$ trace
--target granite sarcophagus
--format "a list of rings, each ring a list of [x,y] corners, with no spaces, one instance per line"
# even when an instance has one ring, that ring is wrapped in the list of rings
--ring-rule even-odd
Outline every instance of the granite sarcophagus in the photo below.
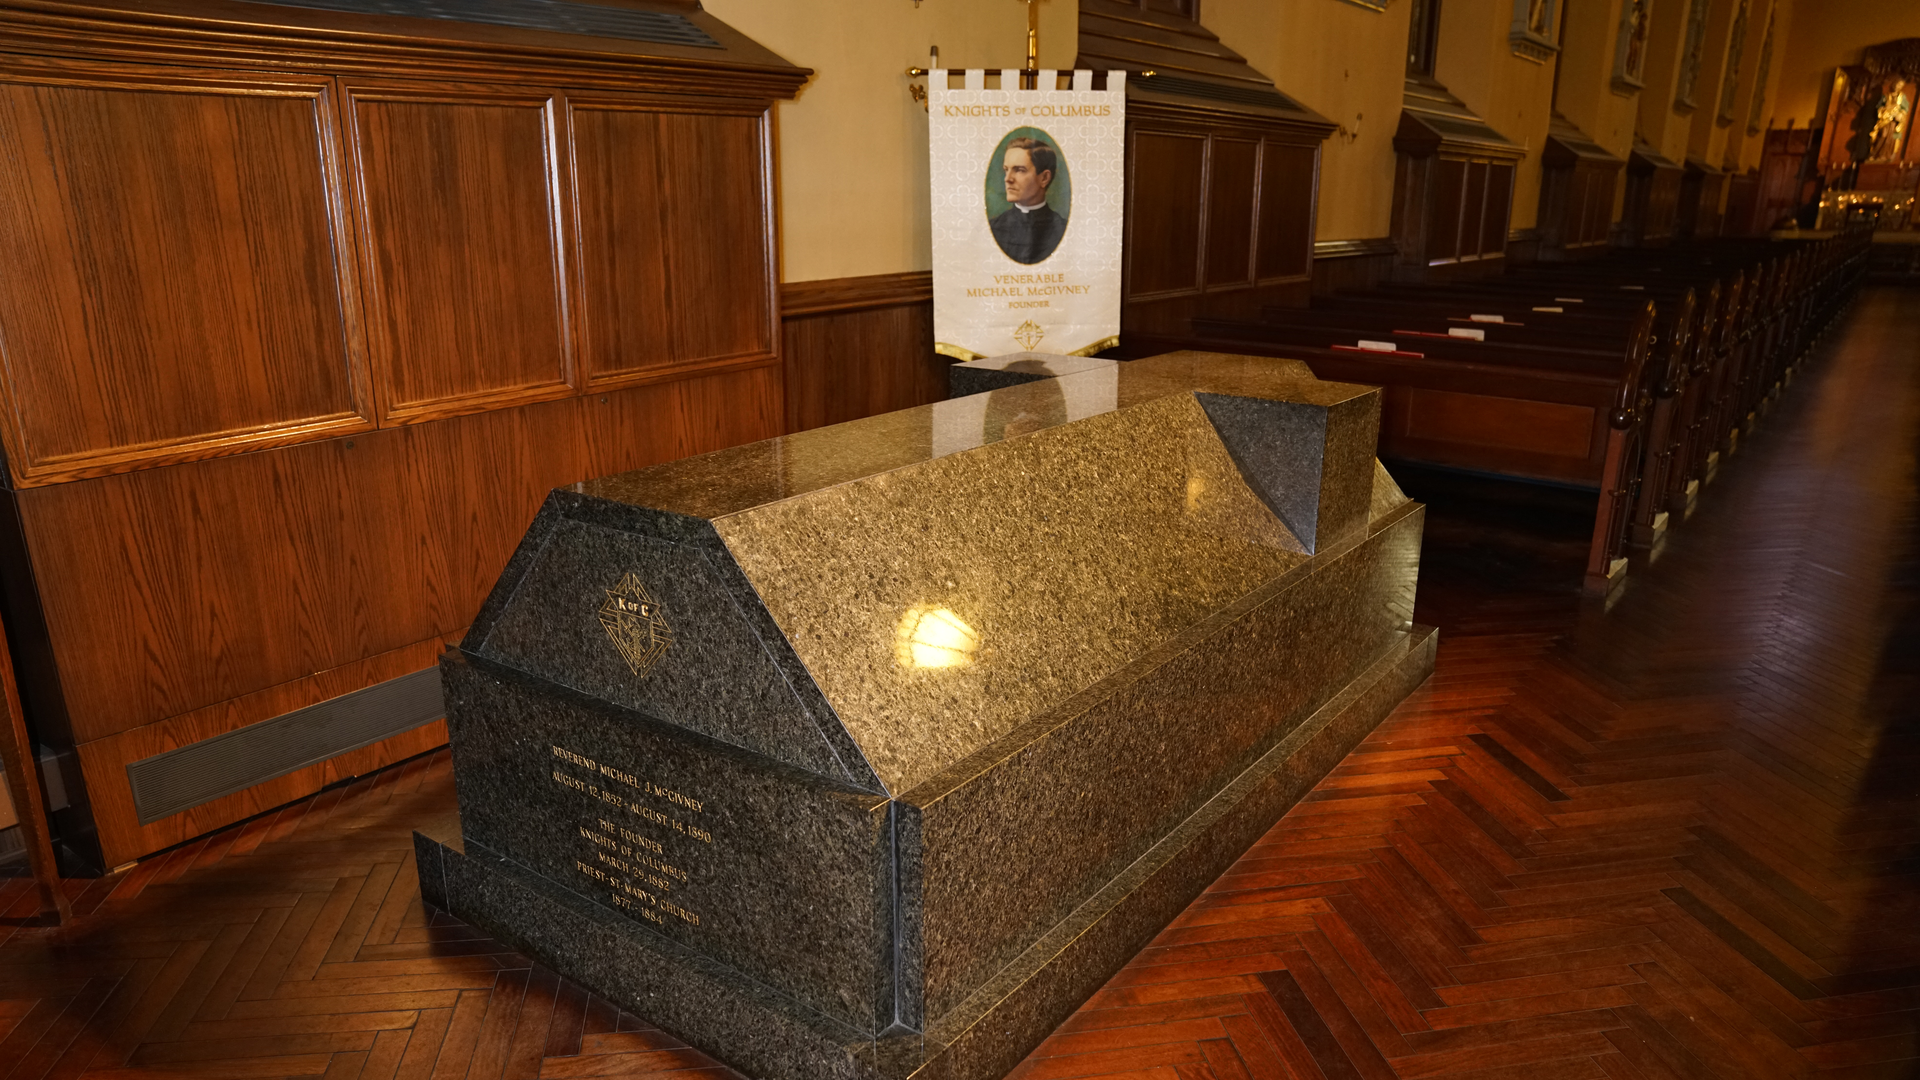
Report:
[[[1410,623],[1422,516],[1375,461],[1379,391],[1317,380],[1295,361],[1180,353],[993,391],[585,483],[553,492],[445,671],[461,835],[418,841],[425,895],[756,1077],[1000,1076],[1211,880],[1431,670],[1433,632]]]

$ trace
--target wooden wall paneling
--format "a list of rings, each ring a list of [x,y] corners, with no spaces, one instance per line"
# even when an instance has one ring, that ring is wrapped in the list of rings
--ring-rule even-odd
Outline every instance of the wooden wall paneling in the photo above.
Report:
[[[1461,253],[1460,242],[1461,205],[1467,186],[1467,161],[1455,159],[1439,159],[1434,165],[1432,207],[1430,212],[1431,230],[1427,255],[1430,262],[1456,258]]]
[[[333,774],[308,770],[145,827],[133,815],[124,764],[430,665],[443,642],[464,630],[549,490],[577,481],[776,435],[782,427],[780,370],[769,365],[403,426],[357,436],[21,492],[27,533],[65,710],[80,752],[95,821],[111,863],[151,851],[309,792]],[[398,757],[435,746],[391,741]]]
[[[1682,175],[1677,171],[1664,171],[1653,176],[1650,192],[1649,236],[1653,238],[1671,238],[1674,234],[1681,190]]]
[[[445,723],[441,720],[142,826],[125,772],[127,764],[437,664],[440,653],[460,636],[453,634],[423,641],[163,720],[111,734],[78,747],[78,759],[93,811],[95,827],[106,866],[116,866],[279,806],[343,779],[368,772],[446,743]]]
[[[1120,356],[1143,356],[1193,342],[1193,317],[1255,317],[1265,305],[1305,305],[1311,292],[1310,258],[1319,144],[1338,126],[1288,98],[1231,51],[1220,52],[1220,66],[1191,68],[1192,57],[1219,47],[1217,38],[1197,24],[1155,24],[1165,32],[1150,43],[1130,38],[1134,23],[1101,17],[1083,26],[1082,59],[1100,67],[1123,61],[1138,74],[1130,79],[1127,133],[1128,201],[1125,226]],[[1219,76],[1240,80],[1231,87],[1218,83]],[[1174,71],[1208,76],[1190,80]]]
[[[779,374],[766,367],[371,432],[364,435],[21,492],[22,517],[73,738],[81,744],[455,631],[470,619],[548,490],[580,480],[779,433]],[[686,394],[732,393],[740,421],[719,424],[706,408],[689,410]]]
[[[1268,139],[1263,141],[1256,269],[1257,279],[1298,278],[1309,273],[1314,238],[1320,151],[1319,145],[1291,145]]]
[[[1615,193],[1619,176],[1618,169],[1597,167],[1588,169],[1587,195],[1578,232],[1579,242],[1585,245],[1605,243],[1609,237]]]
[[[662,196],[666,202],[670,294],[674,300],[676,359],[686,363],[722,359],[774,359],[777,294],[774,269],[776,257],[769,112],[743,116],[664,114],[661,119],[664,153]],[[715,204],[759,210],[757,214],[700,212],[697,208]]]
[[[636,96],[569,95],[578,216],[581,347],[587,386],[596,389],[674,377],[693,371],[758,365],[776,357],[769,127],[765,111],[715,105],[713,112],[689,112],[687,102],[664,103]],[[735,208],[731,213],[708,212],[714,206]]]
[[[1206,287],[1244,285],[1252,282],[1260,142],[1256,140],[1216,137],[1209,140],[1206,211],[1205,280]]]
[[[72,738],[83,743],[424,639],[429,576],[421,545],[427,531],[418,494],[405,489],[407,435],[388,431],[27,491],[18,496]]]
[[[355,287],[354,259],[334,151],[333,91],[323,78],[118,68],[11,56],[0,77],[0,176],[0,259],[12,277],[33,287],[0,290],[4,415],[0,427],[15,486],[40,484],[367,428],[372,415]]]
[[[1543,242],[1551,241],[1563,247],[1577,246],[1583,241],[1589,209],[1588,205],[1594,194],[1594,172],[1579,162],[1565,171],[1567,190],[1565,203],[1554,207],[1550,218],[1544,199],[1538,225]],[[1553,182],[1551,178],[1543,178],[1543,196]]]
[[[1127,191],[1130,240],[1126,269],[1125,295],[1129,298],[1192,290],[1198,285],[1206,147],[1206,137],[1143,130],[1134,132]]]
[[[1597,170],[1590,187],[1591,195],[1588,201],[1585,226],[1582,232],[1582,242],[1592,244],[1602,244],[1610,238],[1614,199],[1620,177],[1618,169]]]
[[[1459,259],[1479,258],[1484,250],[1481,245],[1486,221],[1486,199],[1489,195],[1486,173],[1486,161],[1467,161],[1467,188],[1459,201]],[[1501,231],[1501,242],[1505,242],[1505,231]]]
[[[1727,208],[1722,221],[1722,235],[1742,237],[1764,234],[1766,222],[1756,221],[1760,192],[1760,174],[1756,168],[1746,172],[1730,176],[1727,181]]]
[[[794,432],[941,400],[947,396],[949,358],[933,352],[931,273],[923,272],[794,283],[781,286],[783,356],[787,431]]]
[[[784,433],[783,371],[776,364],[763,366],[722,376],[680,380],[672,383],[676,458],[763,440]],[[632,452],[625,439],[614,433],[615,424],[608,424],[593,443],[597,475],[635,467],[622,463]],[[635,416],[618,425],[630,429],[640,418]]]
[[[1464,259],[1477,257],[1482,253],[1483,225],[1487,211],[1488,185],[1488,164],[1483,161],[1469,161],[1466,167],[1466,181],[1458,211],[1460,235],[1459,256]]]
[[[1483,256],[1497,255],[1503,252],[1506,246],[1510,222],[1510,208],[1515,168],[1510,164],[1490,163],[1487,168],[1486,189],[1478,249]]]
[[[1682,177],[1675,216],[1675,236],[1688,237],[1695,235],[1699,224],[1703,190],[1706,174],[1698,169],[1690,162]]]
[[[1718,236],[1722,234],[1724,214],[1723,206],[1729,177],[1724,173],[1716,173],[1710,177],[1704,188],[1700,213],[1701,229],[1700,236]]]
[[[568,95],[567,108],[578,255],[574,263],[579,292],[577,344],[586,385],[597,386],[624,377],[670,369],[675,358],[669,296],[664,210],[661,204],[659,107],[647,108],[627,100]]]
[[[544,91],[505,91],[476,87],[346,83],[347,132],[368,273],[368,328],[381,421],[405,423],[571,395],[575,378],[564,264],[566,215],[556,94]]]
[[[1566,246],[1573,247],[1584,246],[1592,241],[1594,209],[1601,197],[1604,184],[1604,175],[1602,171],[1582,162],[1573,168],[1575,198],[1566,209],[1561,228]]]

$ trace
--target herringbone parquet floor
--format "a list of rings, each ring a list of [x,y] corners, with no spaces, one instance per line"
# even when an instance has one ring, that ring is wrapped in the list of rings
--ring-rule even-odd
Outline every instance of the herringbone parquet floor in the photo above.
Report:
[[[1443,627],[1439,671],[1315,791],[1015,1071],[1020,1080],[1099,1076],[1159,1080],[1378,1080],[1408,1078],[1920,1077],[1920,293],[1879,289],[1864,296],[1651,567],[1639,567],[1611,612],[1574,598],[1584,536],[1550,512],[1435,499],[1423,571],[1420,619]],[[733,1076],[700,1054],[418,903],[408,830],[451,811],[446,758],[436,754],[361,780],[95,882],[72,882],[78,921],[58,931],[30,925],[24,882],[0,882],[0,1074],[8,1077],[330,1077]]]

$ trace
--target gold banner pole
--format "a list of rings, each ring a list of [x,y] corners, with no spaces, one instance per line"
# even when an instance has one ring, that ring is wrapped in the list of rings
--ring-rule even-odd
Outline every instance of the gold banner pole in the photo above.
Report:
[[[1025,69],[1022,74],[1022,89],[1038,89],[1038,45],[1039,23],[1038,0],[1026,0],[1027,10],[1027,52]]]

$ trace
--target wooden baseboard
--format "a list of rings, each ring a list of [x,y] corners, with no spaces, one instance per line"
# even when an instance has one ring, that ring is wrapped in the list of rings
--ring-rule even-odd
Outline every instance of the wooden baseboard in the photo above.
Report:
[[[372,771],[446,742],[444,723],[438,721],[142,826],[134,806],[126,769],[126,764],[434,665],[443,649],[462,635],[457,632],[358,660],[334,669],[86,743],[77,750],[106,866],[118,865],[209,832],[312,793],[336,781]]]

